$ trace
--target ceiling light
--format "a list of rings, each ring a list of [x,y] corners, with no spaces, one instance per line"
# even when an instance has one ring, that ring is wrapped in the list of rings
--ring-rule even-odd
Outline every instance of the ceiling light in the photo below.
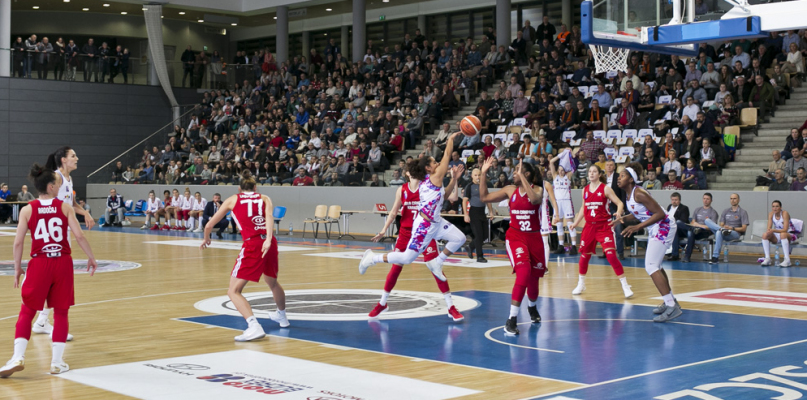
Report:
[[[388,0],[382,0],[384,3],[388,3],[390,1]]]
[[[41,7],[37,6],[34,6],[31,8],[35,9],[39,9]]]
[[[177,14],[181,15],[183,15],[187,14],[183,11],[182,11]]]
[[[199,19],[198,21],[197,19],[197,22],[202,23],[204,23],[204,20],[203,19]]]
[[[276,15],[275,17],[273,17],[274,20],[278,20],[277,19]]]
[[[129,14],[125,11],[121,12],[122,15],[126,15]]]
[[[332,11],[332,9],[330,8],[326,8],[327,13],[328,12]]]
[[[161,15],[161,19],[165,18],[163,17],[165,16]]]
[[[144,7],[140,10],[144,11],[147,11],[147,8]]]
[[[63,0],[65,4],[66,3],[69,3],[71,1],[69,0]]]
[[[82,11],[88,11],[91,9],[87,8],[82,8]]]
[[[102,7],[110,7],[110,4],[106,3],[102,5],[104,6]]]
[[[327,36],[327,33],[324,33],[324,36]]]
[[[237,26],[237,23],[231,23],[232,26]]]

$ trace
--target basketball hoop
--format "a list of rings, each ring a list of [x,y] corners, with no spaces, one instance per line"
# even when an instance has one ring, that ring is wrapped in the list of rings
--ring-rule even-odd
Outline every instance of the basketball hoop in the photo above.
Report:
[[[601,45],[589,45],[595,62],[596,73],[606,73],[612,71],[626,71],[627,67],[628,57],[631,51],[630,49],[605,46]]]

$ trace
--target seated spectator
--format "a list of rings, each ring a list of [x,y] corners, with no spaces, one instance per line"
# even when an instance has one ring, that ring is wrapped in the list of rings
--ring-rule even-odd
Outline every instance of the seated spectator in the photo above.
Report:
[[[739,121],[739,108],[735,104],[734,98],[730,93],[723,98],[723,102],[718,107],[719,113],[715,125],[722,127],[733,125],[736,125]]]
[[[714,149],[712,149],[710,141],[707,139],[702,139],[702,146],[700,150],[700,158],[699,166],[701,170],[705,170],[707,168],[717,168],[717,160],[716,155]]]
[[[693,158],[688,158],[686,161],[686,169],[682,172],[681,183],[684,189],[690,190],[699,189],[698,180],[698,173],[697,164]]]
[[[668,151],[668,157],[666,161],[663,166],[662,172],[666,177],[670,171],[674,171],[677,177],[682,175],[682,167],[678,159],[676,150],[672,149]]]
[[[682,182],[678,180],[678,176],[675,170],[671,170],[666,173],[666,182],[662,186],[662,190],[682,190],[683,188]]]
[[[306,174],[305,168],[301,166],[297,170],[297,174],[292,182],[292,186],[313,186],[313,179]]]
[[[694,99],[691,95],[685,98],[686,104],[683,111],[683,116],[687,116],[693,121],[697,119],[697,113],[700,112],[700,105],[696,104]]]
[[[398,170],[394,170],[396,171],[393,171],[392,177],[389,183],[390,187],[395,187],[402,186],[405,182],[405,181]]]
[[[792,157],[786,162],[785,167],[785,176],[791,178],[796,177],[796,175],[798,168],[807,168],[807,158],[804,158],[802,152],[799,148],[792,148],[791,153]]]
[[[621,130],[628,129],[632,129],[636,124],[637,120],[636,116],[636,112],[633,106],[629,104],[627,99],[623,98],[620,107],[616,110],[617,116],[614,122],[609,129],[617,129]]]
[[[645,180],[642,184],[642,188],[646,190],[662,190],[662,184],[656,177],[656,171],[651,169],[651,170],[646,171],[646,176]]]
[[[750,91],[748,99],[748,107],[757,107],[759,110],[758,115],[763,118],[769,111],[772,117],[775,117],[774,90],[770,83],[765,81],[762,75],[757,75],[754,79],[755,84]]]
[[[769,191],[789,191],[792,185],[787,181],[784,170],[780,169],[776,169],[774,175],[774,179],[769,186]]]
[[[22,185],[21,190],[18,194],[17,196],[17,200],[15,201],[22,202],[28,202],[32,201],[36,199],[32,193],[28,191],[28,189],[27,185]]]
[[[730,196],[730,202],[731,206],[722,212],[720,220],[720,225],[711,220],[707,220],[704,222],[715,236],[715,244],[709,264],[715,264],[719,263],[719,255],[722,249],[723,242],[728,241],[735,241],[739,240],[741,235],[745,234],[749,224],[749,220],[747,212],[739,206],[740,198],[739,194],[733,193]]]
[[[110,189],[110,195],[107,197],[105,213],[105,221],[102,227],[109,227],[114,225],[116,227],[122,227],[122,223],[124,220],[125,209],[123,196],[117,194],[116,189]],[[117,220],[112,224],[112,216],[117,217]],[[7,190],[7,186],[5,186],[4,190]]]
[[[791,182],[790,191],[802,191],[806,190],[807,186],[807,170],[803,167],[799,167],[797,170],[797,175],[795,179]],[[18,200],[19,202],[19,197]]]

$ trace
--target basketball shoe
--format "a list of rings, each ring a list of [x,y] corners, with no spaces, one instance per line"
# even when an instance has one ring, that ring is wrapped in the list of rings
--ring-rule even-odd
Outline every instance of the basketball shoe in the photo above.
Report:
[[[426,263],[427,268],[440,280],[444,282],[448,279],[445,276],[442,272],[443,263],[438,259],[440,258],[436,258],[427,262]]]
[[[586,286],[584,282],[583,281],[579,281],[578,284],[572,292],[573,295],[579,295],[583,293],[586,289]]]
[[[265,337],[265,332],[260,324],[256,323],[253,323],[246,329],[242,335],[237,336],[234,338],[236,342],[246,342],[256,340]]]
[[[537,306],[528,307],[528,310],[532,323],[537,323],[541,322],[541,317],[537,309]]]
[[[504,328],[505,335],[518,335],[520,332],[517,326],[517,317],[510,317],[507,321]]]
[[[361,275],[365,274],[366,270],[373,265],[372,261],[374,256],[375,255],[371,249],[367,249],[364,253],[361,259],[359,266],[359,271]]]
[[[368,317],[372,319],[377,318],[383,313],[384,313],[390,310],[389,309],[388,305],[383,305],[383,306],[379,303],[377,303],[377,305],[371,311],[368,315]]]
[[[452,305],[448,310],[448,317],[453,319],[453,321],[457,322],[462,321],[464,320],[464,316],[457,310],[455,306]]]
[[[290,326],[290,322],[289,322],[284,309],[284,311],[283,311],[279,311],[271,312],[270,311],[269,316],[272,321],[278,322],[281,328],[286,328]]]
[[[14,373],[24,370],[25,363],[24,359],[11,359],[2,367],[0,367],[0,378],[6,378],[10,376]]]
[[[51,363],[50,372],[50,373],[54,375],[59,374],[66,372],[70,370],[69,365],[63,362],[59,362],[61,363]]]
[[[622,289],[624,293],[625,298],[628,299],[632,297],[633,297],[634,294],[631,289],[631,286],[626,283],[623,283],[622,285]]]

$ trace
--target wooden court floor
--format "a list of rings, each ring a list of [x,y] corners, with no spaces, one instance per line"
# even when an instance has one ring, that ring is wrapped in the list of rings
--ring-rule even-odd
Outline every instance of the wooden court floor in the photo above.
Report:
[[[65,359],[72,370],[131,362],[244,349],[471,389],[481,392],[462,398],[473,399],[517,399],[530,398],[585,386],[571,380],[551,379],[433,360],[412,361],[412,357],[378,351],[324,347],[314,341],[273,336],[252,343],[234,343],[236,331],[177,320],[181,318],[207,315],[193,306],[201,300],[225,295],[229,276],[237,251],[214,248],[203,252],[197,248],[146,243],[199,238],[199,234],[154,235],[97,229],[86,233],[98,259],[132,261],[143,265],[138,269],[76,276],[76,305],[70,311],[70,331],[76,338],[66,346]],[[389,266],[383,264],[372,267],[363,277],[357,273],[357,260],[303,255],[313,253],[344,252],[346,247],[285,242],[281,236],[281,245],[317,247],[304,252],[288,251],[280,253],[280,281],[287,291],[309,289],[382,289]],[[577,281],[577,263],[552,261],[548,276],[541,280],[541,298],[582,299],[588,302],[653,306],[659,303],[658,294],[643,268],[626,268],[625,272],[636,296],[626,301],[610,267],[591,265],[584,296],[571,296]],[[108,399],[129,397],[47,374],[51,354],[49,337],[34,334],[28,348],[25,371],[0,381],[0,399]],[[676,293],[706,291],[725,287],[800,293],[807,292],[807,278],[670,270],[669,274]],[[513,282],[510,267],[470,268],[447,266],[445,271],[453,292],[480,291],[509,295]],[[11,357],[16,318],[20,302],[19,291],[12,288],[12,276],[0,276],[0,363]],[[801,311],[681,301],[685,309],[807,320]],[[405,267],[395,290],[437,292],[435,281],[423,266]],[[1,259],[12,260],[12,235],[0,236]],[[488,328],[503,325],[508,309],[502,307],[491,312],[496,323]],[[249,284],[245,293],[268,291],[264,284]],[[78,246],[74,246],[74,259],[86,258]],[[469,318],[462,324],[488,323]],[[409,325],[413,333],[419,330],[418,323]],[[621,329],[620,335],[630,335],[630,329]],[[399,329],[388,334],[408,335]],[[327,329],[329,322],[322,322],[323,329]]]

